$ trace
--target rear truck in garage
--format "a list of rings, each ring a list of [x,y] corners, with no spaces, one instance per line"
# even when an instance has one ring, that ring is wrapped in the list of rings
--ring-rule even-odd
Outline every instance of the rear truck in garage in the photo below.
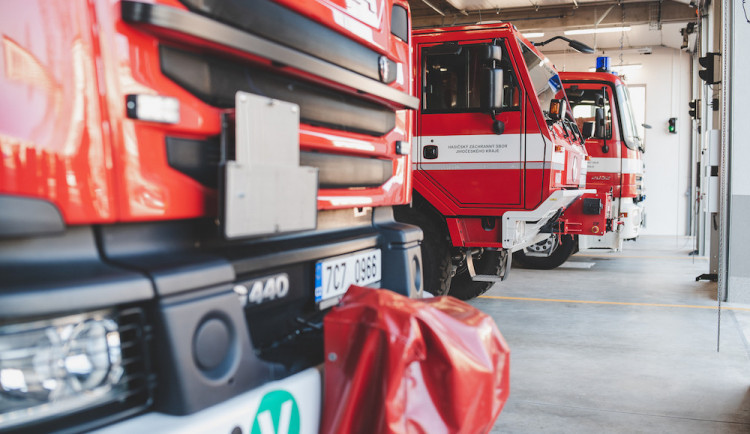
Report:
[[[412,90],[409,8],[405,0],[363,2],[267,0],[3,1],[0,17],[0,309],[0,431],[86,431],[103,427],[112,431],[236,432],[270,432],[296,414],[304,432],[317,432],[321,407],[322,319],[350,285],[379,286],[410,297],[421,294],[420,229],[394,220],[392,206],[411,202],[411,110],[419,106]]]
[[[622,78],[607,70],[608,57],[595,72],[561,72],[560,76],[572,109],[572,114],[578,127],[586,138],[585,146],[589,156],[585,187],[594,189],[600,194],[612,194],[611,215],[605,231],[598,233],[581,233],[561,238],[560,246],[549,255],[543,254],[552,243],[532,245],[514,256],[514,261],[525,268],[546,269],[554,268],[565,262],[574,252],[621,251],[623,241],[636,239],[642,224],[643,206],[643,166],[641,158],[644,149],[636,129],[627,87]]]
[[[421,226],[425,237],[422,247],[426,290],[434,294],[449,294],[465,300],[475,297],[508,275],[513,252],[549,239],[555,244],[561,235],[568,233],[562,213],[586,193],[596,196],[596,190],[585,191],[586,154],[581,133],[565,112],[567,104],[558,74],[546,58],[509,23],[419,30],[414,32],[413,41],[417,88],[421,95],[420,109],[415,114],[413,149],[414,196],[412,205],[396,208],[397,220]],[[599,223],[606,218],[605,196],[601,201]]]
[[[644,193],[643,188],[643,165],[642,156],[645,148],[639,135],[632,109],[628,88],[622,78],[608,70],[606,66],[599,66],[596,72],[564,72],[560,74],[577,123],[588,135],[585,145],[590,157],[586,182],[587,188],[593,188],[600,192],[611,191],[613,195],[613,213],[616,219],[613,226],[613,231],[602,236],[578,236],[578,251],[604,250],[621,251],[623,241],[636,239],[642,226]],[[602,65],[609,63],[602,61]]]

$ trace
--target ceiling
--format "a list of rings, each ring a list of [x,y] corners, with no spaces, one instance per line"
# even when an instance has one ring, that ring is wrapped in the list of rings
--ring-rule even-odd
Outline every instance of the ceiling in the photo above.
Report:
[[[576,7],[583,5],[591,5],[597,3],[601,4],[606,3],[627,3],[627,0],[619,2],[610,2],[598,0],[447,0],[444,2],[449,4],[457,10],[479,10],[500,9],[531,8],[568,5]],[[680,0],[681,3],[689,4],[691,0]],[[635,0],[629,2],[637,2]],[[643,3],[643,0],[638,1]]]
[[[599,50],[614,49],[632,49],[644,47],[662,46],[679,49],[685,45],[680,30],[689,23],[697,20],[697,9],[693,6],[698,1],[682,0],[643,1],[638,0],[603,1],[599,0],[409,0],[414,28],[420,28],[475,24],[488,22],[509,21],[523,32],[544,32],[544,37],[531,39],[537,42],[562,34],[564,30],[629,26],[631,31],[570,36]],[[545,46],[545,52],[568,49],[564,42],[558,41]]]

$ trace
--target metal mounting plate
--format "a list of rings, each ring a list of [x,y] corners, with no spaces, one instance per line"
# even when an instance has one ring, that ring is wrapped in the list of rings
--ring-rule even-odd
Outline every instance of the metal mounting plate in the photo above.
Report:
[[[317,216],[317,199],[318,169],[310,167],[299,167],[299,105],[242,92],[236,92],[236,159],[226,164],[224,230],[226,238],[236,238],[315,229]]]

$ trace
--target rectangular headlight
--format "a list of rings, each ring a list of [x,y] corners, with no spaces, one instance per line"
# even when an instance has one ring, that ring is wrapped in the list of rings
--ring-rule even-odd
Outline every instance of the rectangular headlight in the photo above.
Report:
[[[126,95],[126,113],[129,118],[161,123],[174,124],[178,123],[180,119],[180,104],[178,99],[171,97],[158,95],[138,94],[140,95]]]
[[[103,404],[115,399],[124,389],[120,334],[114,311],[97,311],[52,319],[21,323],[0,325],[0,430],[32,421],[37,421]]]

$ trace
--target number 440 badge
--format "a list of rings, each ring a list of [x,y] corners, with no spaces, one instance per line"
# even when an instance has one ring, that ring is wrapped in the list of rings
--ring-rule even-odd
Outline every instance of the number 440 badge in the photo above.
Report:
[[[251,434],[300,434],[300,418],[298,406],[292,394],[283,390],[277,390],[268,393],[263,397],[258,408],[251,430]]]

